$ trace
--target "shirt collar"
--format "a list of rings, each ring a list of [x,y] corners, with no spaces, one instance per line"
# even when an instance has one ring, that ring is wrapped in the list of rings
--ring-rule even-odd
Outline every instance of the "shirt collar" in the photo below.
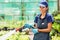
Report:
[[[47,12],[45,16],[42,20],[44,20],[47,16]],[[40,19],[42,18],[40,18],[42,14],[41,13],[39,17]]]

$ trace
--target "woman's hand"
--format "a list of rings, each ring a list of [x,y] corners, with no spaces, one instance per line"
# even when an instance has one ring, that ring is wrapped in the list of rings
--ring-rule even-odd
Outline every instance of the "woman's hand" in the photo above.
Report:
[[[38,29],[32,29],[32,31],[34,34],[38,33]]]
[[[20,29],[21,28],[16,28],[16,31],[19,31]]]
[[[52,28],[52,22],[50,22],[49,24],[48,22],[48,27],[45,29],[38,29],[39,32],[50,32]]]
[[[21,30],[27,32],[29,31],[29,28],[26,28],[24,29]]]
[[[22,30],[22,31],[26,32],[30,32],[30,31],[34,33],[34,34],[38,33],[38,29],[37,28],[33,29],[26,28]]]

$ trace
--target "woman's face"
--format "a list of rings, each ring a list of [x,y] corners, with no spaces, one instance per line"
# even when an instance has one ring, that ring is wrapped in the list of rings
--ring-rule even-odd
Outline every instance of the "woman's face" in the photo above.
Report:
[[[48,7],[44,7],[40,6],[40,12],[42,13],[46,13],[46,12],[48,9]]]

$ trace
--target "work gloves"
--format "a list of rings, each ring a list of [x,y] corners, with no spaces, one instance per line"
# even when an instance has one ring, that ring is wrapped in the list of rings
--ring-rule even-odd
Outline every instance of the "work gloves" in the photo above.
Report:
[[[34,34],[38,33],[38,29],[32,29],[32,31]]]
[[[21,31],[29,32],[30,31],[34,33],[34,34],[38,33],[38,29],[32,29],[26,28]]]

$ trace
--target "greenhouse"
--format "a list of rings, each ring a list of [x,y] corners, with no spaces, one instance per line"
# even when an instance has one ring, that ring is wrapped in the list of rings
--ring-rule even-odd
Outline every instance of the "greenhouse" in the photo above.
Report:
[[[22,27],[25,23],[28,23],[32,25],[34,24],[34,20],[36,15],[39,14],[41,12],[39,11],[39,4],[42,0],[0,0],[0,36],[3,36],[4,34],[7,34],[11,30],[15,29],[16,28]],[[52,27],[52,30],[50,34],[51,37],[51,40],[60,40],[60,0],[46,0],[47,1],[49,6],[48,6],[49,7],[49,11],[48,12],[53,15],[55,21],[54,20],[53,27]],[[25,32],[21,33],[21,32],[17,32],[17,33],[10,36],[6,40],[30,40],[28,37],[29,35],[25,34]],[[25,34],[25,35],[22,35],[22,34]],[[58,26],[56,27],[56,26]],[[25,36],[23,37],[23,36]],[[20,38],[19,37],[20,37]],[[24,38],[24,39],[23,39]]]

